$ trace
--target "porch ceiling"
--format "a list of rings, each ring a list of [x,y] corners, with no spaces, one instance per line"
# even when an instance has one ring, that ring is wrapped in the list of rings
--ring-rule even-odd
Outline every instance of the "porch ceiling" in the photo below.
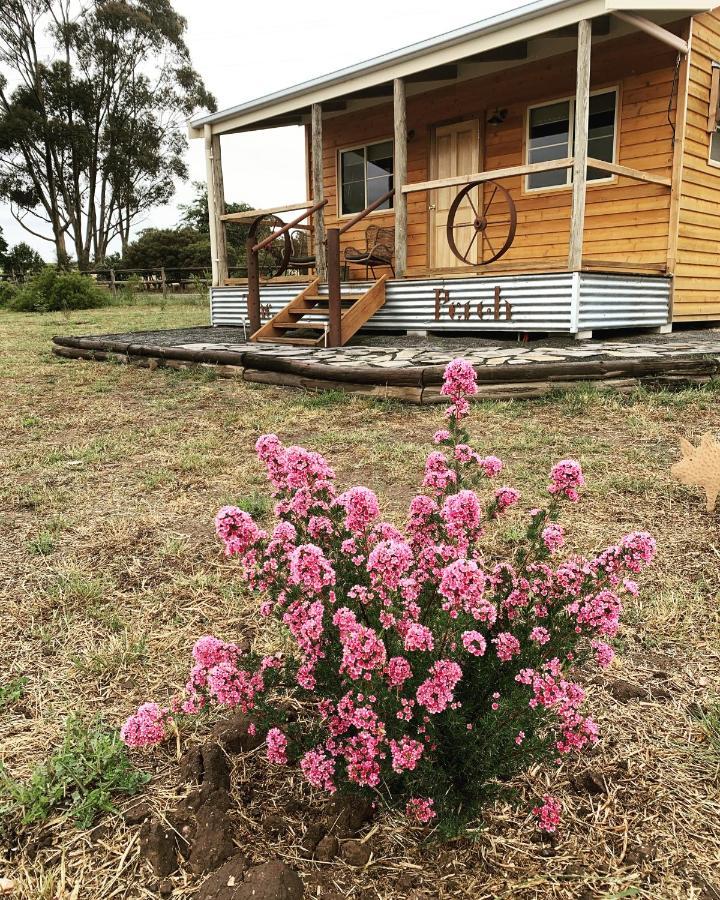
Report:
[[[405,78],[407,94],[422,93],[458,80],[464,80],[520,64],[527,60],[558,55],[576,47],[577,22],[593,18],[594,41],[601,41],[632,31],[628,25],[608,15],[608,11],[632,9],[659,23],[666,23],[713,7],[715,3],[698,0],[544,0],[532,3],[463,28],[338,71],[293,87],[192,121],[189,126],[190,137],[202,137],[207,124],[214,134],[233,133],[308,123],[311,104],[322,103],[324,117],[338,115],[348,110],[387,101],[392,95],[392,79]]]

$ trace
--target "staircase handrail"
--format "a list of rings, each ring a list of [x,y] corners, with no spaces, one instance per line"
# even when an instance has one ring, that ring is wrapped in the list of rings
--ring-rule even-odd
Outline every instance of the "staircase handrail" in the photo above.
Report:
[[[327,205],[328,199],[320,201],[292,221],[284,225],[278,230],[274,232],[252,247],[252,252],[257,253],[286,233]]]

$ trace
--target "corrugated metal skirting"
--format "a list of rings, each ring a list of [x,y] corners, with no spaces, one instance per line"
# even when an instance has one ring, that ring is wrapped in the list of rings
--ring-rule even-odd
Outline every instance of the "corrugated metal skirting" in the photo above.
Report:
[[[386,286],[386,303],[364,327],[368,330],[394,329],[457,332],[470,331],[574,332],[604,328],[661,325],[669,321],[671,279],[663,277],[580,273],[560,273],[517,276],[389,280]],[[241,325],[247,323],[247,292],[245,286],[218,287],[211,290],[212,325]],[[281,310],[303,288],[303,284],[281,283],[261,287],[262,317],[264,321]],[[343,291],[357,293],[368,288],[370,282],[343,283]]]

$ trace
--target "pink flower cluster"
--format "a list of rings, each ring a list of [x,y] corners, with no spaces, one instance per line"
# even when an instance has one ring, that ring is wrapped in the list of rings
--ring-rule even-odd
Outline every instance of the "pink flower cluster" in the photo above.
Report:
[[[147,747],[161,742],[165,739],[167,732],[167,722],[170,710],[166,708],[162,708],[153,702],[148,702],[141,705],[135,714],[129,717],[121,728],[120,735],[125,744],[131,747]]]
[[[532,812],[538,819],[538,828],[547,833],[554,833],[561,821],[562,807],[560,801],[548,795],[544,795],[542,804],[533,808]]]
[[[577,502],[579,498],[578,488],[582,487],[585,482],[580,463],[572,459],[565,459],[555,464],[552,468],[550,473],[551,483],[548,489],[551,494],[564,496],[572,502]]]
[[[288,742],[286,736],[277,728],[273,728],[268,731],[266,738],[267,754],[269,762],[279,765],[286,765],[288,761],[287,754],[287,748]]]
[[[406,805],[406,814],[409,819],[421,824],[425,824],[431,821],[437,815],[434,809],[434,801],[430,798],[411,798]]]
[[[175,724],[213,704],[240,708],[254,717],[253,728],[266,735],[267,759],[278,766],[298,759],[302,775],[313,787],[332,792],[344,786],[392,791],[413,821],[424,824],[457,808],[476,814],[484,789],[470,773],[459,783],[455,760],[484,758],[491,745],[490,763],[503,778],[549,756],[582,751],[598,741],[597,724],[583,712],[585,694],[577,679],[589,662],[609,666],[624,604],[639,591],[633,578],[652,562],[657,549],[651,535],[634,531],[591,558],[559,559],[566,532],[556,520],[562,498],[577,502],[584,478],[578,462],[565,459],[551,468],[548,509],[533,509],[515,521],[527,531],[513,542],[512,557],[501,559],[498,548],[508,542],[498,515],[522,502],[514,486],[489,487],[487,481],[504,470],[501,459],[476,452],[463,422],[478,388],[475,372],[466,360],[455,360],[447,367],[442,393],[452,401],[425,465],[424,492],[411,499],[405,531],[382,519],[377,495],[361,485],[336,492],[334,472],[321,455],[297,446],[285,447],[276,435],[263,435],[255,445],[272,486],[277,522],[268,535],[239,507],[224,506],[215,517],[216,532],[247,590],[256,594],[262,615],[275,617],[293,645],[286,654],[261,657],[209,635],[198,639],[185,691],[166,708],[147,702],[122,727],[123,741],[135,748],[164,741]],[[561,808],[548,796],[535,810],[541,829],[556,829]],[[301,728],[287,724],[288,702],[308,715]],[[501,718],[512,725],[498,729]]]

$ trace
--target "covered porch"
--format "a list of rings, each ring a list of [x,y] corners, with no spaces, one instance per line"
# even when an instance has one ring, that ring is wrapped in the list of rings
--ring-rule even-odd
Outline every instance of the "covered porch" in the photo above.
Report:
[[[565,332],[583,338],[602,328],[638,327],[670,330],[672,318],[672,285],[679,203],[675,184],[680,164],[680,143],[687,85],[687,22],[675,9],[640,16],[617,8],[608,13],[605,0],[576,3],[539,3],[455,33],[193,123],[193,133],[205,138],[213,265],[212,324],[242,326],[252,340],[342,346],[357,330]],[[293,124],[306,127],[307,199],[244,213],[225,213],[220,135]],[[225,230],[237,221],[252,226],[247,243],[247,276],[228,273]]]

